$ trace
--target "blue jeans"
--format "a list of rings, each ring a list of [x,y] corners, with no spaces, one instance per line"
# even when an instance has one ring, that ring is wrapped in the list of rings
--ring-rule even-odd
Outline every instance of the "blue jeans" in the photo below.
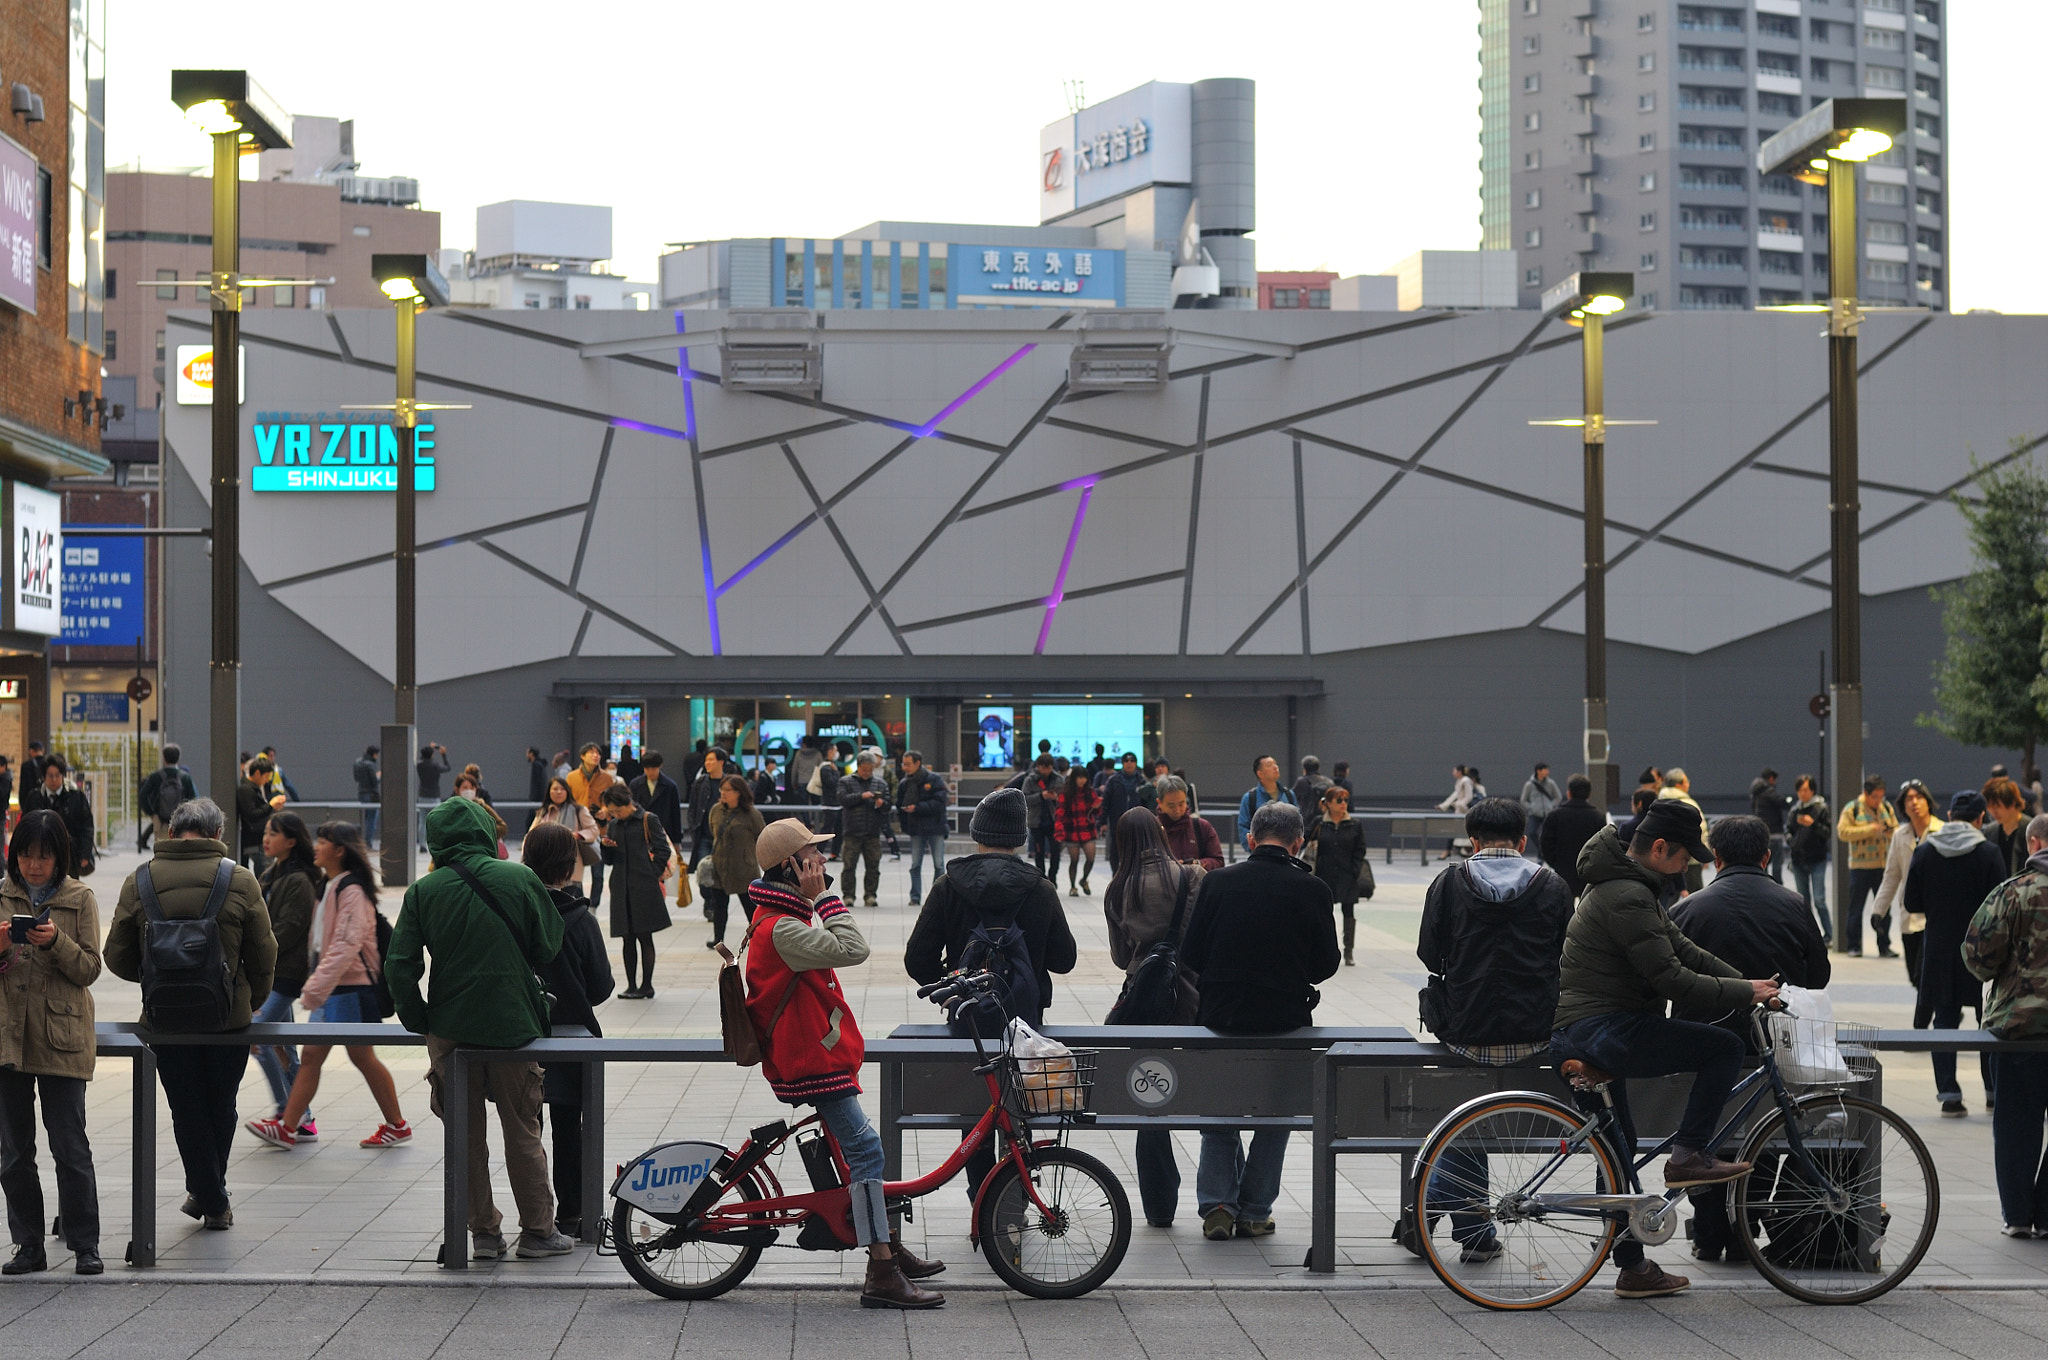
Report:
[[[1993,1057],[1999,1097],[1992,1118],[1994,1162],[2003,1220],[2008,1225],[2031,1225],[2039,1232],[2048,1232],[2048,1162],[2042,1156],[2044,1110],[2048,1110],[2048,1054],[1997,1054]]]
[[[378,1013],[379,1007],[374,999],[375,987],[368,985],[354,985],[337,988],[330,996],[326,1003],[313,1012],[309,1018],[312,1023],[381,1023],[382,1017]]]
[[[1826,897],[1827,861],[1811,865],[1804,865],[1794,861],[1792,865],[1793,887],[1817,914],[1823,936],[1832,944],[1833,938],[1832,922]]]
[[[1164,1130],[1140,1130],[1136,1135],[1135,1163],[1145,1221],[1157,1226],[1170,1225],[1176,1214],[1181,1183],[1171,1134]]]
[[[812,1102],[845,1159],[849,1173],[853,1223],[858,1246],[890,1241],[890,1226],[882,1189],[886,1163],[880,1137],[868,1120],[856,1094]]]
[[[297,1049],[294,1045],[258,1045],[255,1052],[256,1060],[270,1086],[278,1114],[282,1114],[299,1068]],[[295,996],[273,990],[252,1018],[259,1023],[292,1023]]]
[[[363,836],[366,845],[375,842],[378,830],[380,811],[378,804],[372,802],[364,803],[363,822]]]
[[[1242,1130],[1203,1130],[1196,1180],[1198,1211],[1205,1217],[1219,1208],[1229,1210],[1239,1219],[1258,1223],[1270,1218],[1273,1205],[1277,1201],[1289,1135],[1286,1129],[1253,1130],[1248,1155],[1242,1143]]]
[[[945,835],[941,833],[920,833],[911,835],[910,896],[914,903],[922,899],[922,868],[925,857],[929,853],[934,863],[934,885],[945,868]]]

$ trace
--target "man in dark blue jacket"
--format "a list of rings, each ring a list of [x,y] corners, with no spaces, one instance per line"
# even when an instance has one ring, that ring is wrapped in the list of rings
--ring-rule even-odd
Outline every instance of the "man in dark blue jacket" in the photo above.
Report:
[[[642,769],[627,783],[637,803],[659,821],[673,844],[680,845],[683,837],[681,792],[677,782],[663,773],[664,759],[659,750],[643,750],[639,763]]]
[[[1119,860],[1115,831],[1119,820],[1126,810],[1142,805],[1145,782],[1140,769],[1136,752],[1126,751],[1121,757],[1119,769],[1108,777],[1103,786],[1103,822],[1106,854],[1113,871]]]
[[[896,787],[896,804],[904,831],[911,839],[910,890],[909,906],[919,906],[922,899],[922,871],[925,858],[929,854],[933,861],[934,883],[946,870],[945,847],[950,800],[948,787],[943,778],[926,765],[920,752],[910,749],[901,758],[901,774]]]

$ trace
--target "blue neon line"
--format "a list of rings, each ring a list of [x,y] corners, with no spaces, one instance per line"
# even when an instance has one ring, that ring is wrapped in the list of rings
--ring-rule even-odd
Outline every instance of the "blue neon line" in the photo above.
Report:
[[[679,440],[686,440],[691,437],[688,432],[620,417],[611,417],[608,423],[614,427],[638,431]]]

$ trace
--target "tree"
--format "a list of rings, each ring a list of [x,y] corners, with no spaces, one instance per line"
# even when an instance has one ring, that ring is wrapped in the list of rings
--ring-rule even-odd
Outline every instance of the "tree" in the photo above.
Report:
[[[2033,769],[2036,744],[2048,731],[2048,678],[2043,672],[2044,631],[2048,631],[2048,478],[2028,459],[1980,472],[1973,480],[1982,498],[1974,502],[1959,494],[1954,499],[1965,520],[1974,562],[1971,574],[1931,592],[1942,607],[1946,646],[1933,671],[1935,709],[1918,720],[1962,744],[2024,751],[2026,769]]]

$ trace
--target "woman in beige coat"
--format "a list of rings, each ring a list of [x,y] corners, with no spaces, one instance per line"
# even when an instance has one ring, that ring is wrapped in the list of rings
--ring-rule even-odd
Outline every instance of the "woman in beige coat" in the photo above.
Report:
[[[102,1274],[96,1178],[85,1123],[85,1085],[95,1073],[94,1009],[89,987],[101,974],[100,931],[94,893],[61,867],[72,863],[68,832],[57,814],[44,810],[24,814],[9,843],[0,903],[11,923],[0,937],[0,1185],[4,1190],[14,1254],[0,1272],[15,1276],[49,1268],[43,1239],[44,1201],[35,1158],[35,1114],[38,1094],[56,1172],[62,1227],[79,1275]]]
[[[577,836],[580,866],[586,868],[599,862],[599,831],[591,812],[576,801],[566,780],[559,776],[551,779],[546,789],[542,805],[535,813],[534,823],[553,822],[564,827]],[[575,882],[580,890],[587,886],[580,868]]]

